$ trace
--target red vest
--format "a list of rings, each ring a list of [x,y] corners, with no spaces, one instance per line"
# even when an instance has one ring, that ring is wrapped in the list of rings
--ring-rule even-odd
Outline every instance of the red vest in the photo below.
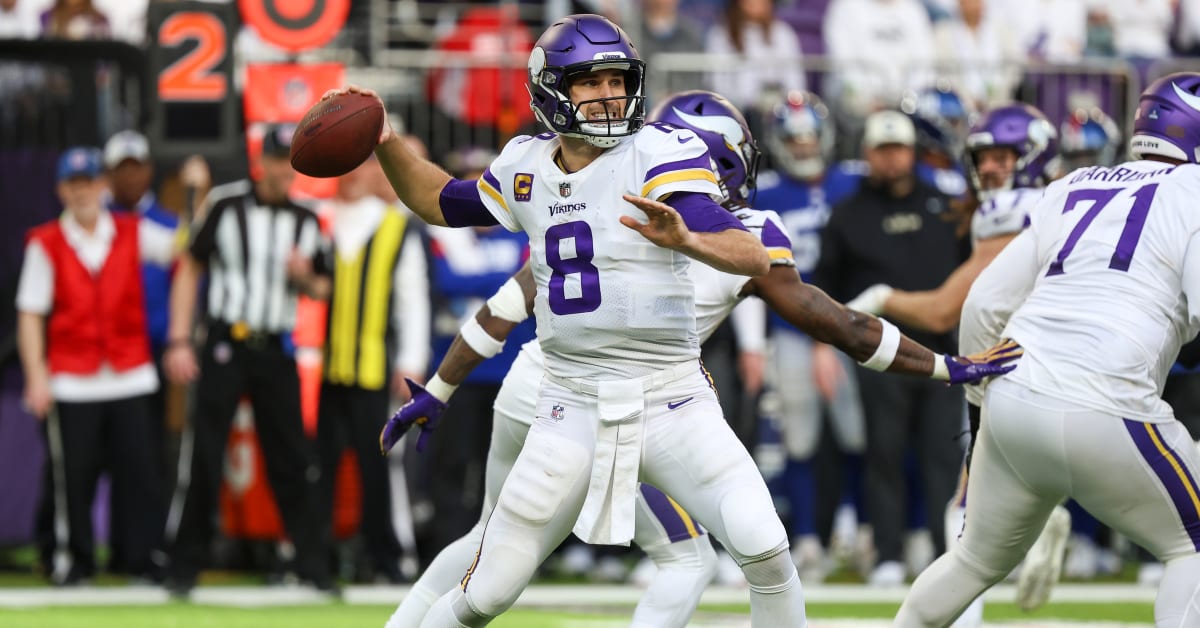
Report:
[[[66,239],[59,219],[32,229],[29,237],[38,241],[47,253],[54,272],[53,302],[47,325],[47,353],[50,372],[83,375],[96,373],[105,361],[118,373],[151,362],[139,256],[137,216],[112,215],[116,230],[108,256],[98,274],[94,276],[81,262]]]

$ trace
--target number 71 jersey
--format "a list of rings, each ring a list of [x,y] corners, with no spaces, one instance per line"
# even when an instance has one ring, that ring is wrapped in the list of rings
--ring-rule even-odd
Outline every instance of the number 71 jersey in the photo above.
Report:
[[[1200,166],[1138,161],[1111,168],[1096,167],[1080,169],[1051,184],[1030,215],[1030,231],[1037,250],[1037,273],[1029,295],[1012,316],[1004,333],[1026,347],[1026,354],[1010,378],[1047,393],[1077,402],[1082,406],[1147,421],[1169,420],[1173,414],[1161,397],[1164,380],[1182,345],[1200,330]]]
[[[642,376],[700,356],[695,321],[695,288],[688,275],[689,257],[655,245],[618,221],[623,214],[645,222],[645,214],[622,198],[623,193],[658,199],[676,191],[721,195],[704,143],[693,132],[653,123],[603,153],[581,171],[566,174],[554,163],[560,140],[553,134],[517,137],[510,141],[478,182],[481,199],[505,229],[527,231],[530,241],[531,265],[537,285],[535,308],[538,338],[546,357],[546,369],[560,377],[612,379]]]

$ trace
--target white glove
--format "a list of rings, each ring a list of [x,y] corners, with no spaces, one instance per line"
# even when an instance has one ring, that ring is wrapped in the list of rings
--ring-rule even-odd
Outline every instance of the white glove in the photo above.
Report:
[[[879,315],[883,313],[885,308],[885,304],[893,292],[893,288],[885,284],[875,284],[865,290],[852,300],[845,304],[847,308],[874,315]]]

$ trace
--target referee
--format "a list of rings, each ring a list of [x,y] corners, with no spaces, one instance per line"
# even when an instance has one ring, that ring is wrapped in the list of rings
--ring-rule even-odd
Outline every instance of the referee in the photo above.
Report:
[[[208,557],[222,475],[225,446],[238,401],[244,395],[249,395],[270,484],[288,535],[296,548],[295,567],[299,578],[323,591],[334,590],[321,549],[321,532],[316,514],[319,477],[315,448],[304,433],[301,416],[299,382],[291,337],[299,292],[325,292],[328,278],[313,276],[311,259],[319,247],[320,232],[316,215],[287,197],[295,175],[288,158],[292,126],[271,126],[264,137],[259,173],[254,181],[241,181],[217,187],[210,192],[204,217],[187,253],[183,254],[172,289],[170,323],[165,364],[168,375],[178,383],[198,378],[193,415],[182,440],[177,490],[168,517],[166,536],[170,558],[166,585],[171,594],[187,596]],[[192,345],[192,320],[200,274],[208,272],[206,338],[198,358]]]

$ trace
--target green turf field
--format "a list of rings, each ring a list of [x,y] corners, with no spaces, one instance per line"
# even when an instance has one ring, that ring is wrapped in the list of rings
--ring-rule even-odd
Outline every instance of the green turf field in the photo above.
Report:
[[[308,606],[247,609],[174,603],[160,606],[42,608],[26,610],[0,610],[0,625],[9,628],[77,628],[81,626],[100,628],[237,628],[380,627],[391,613],[392,607],[336,604]],[[1126,622],[1149,625],[1152,621],[1152,605],[1147,603],[1111,604],[1050,604],[1033,614],[1023,613],[1010,604],[988,603],[986,612],[988,621],[1018,621],[1023,624],[1044,625],[1048,622],[1077,622],[1081,625],[1089,625],[1099,621]],[[592,612],[571,612],[516,609],[490,624],[497,628],[596,628],[625,625],[630,609],[608,609]],[[807,613],[814,628],[820,628],[822,619],[848,618],[885,620],[893,616],[898,604],[809,604]],[[705,606],[697,613],[695,626],[727,626],[748,625],[748,607]],[[882,628],[887,622],[875,624]]]

